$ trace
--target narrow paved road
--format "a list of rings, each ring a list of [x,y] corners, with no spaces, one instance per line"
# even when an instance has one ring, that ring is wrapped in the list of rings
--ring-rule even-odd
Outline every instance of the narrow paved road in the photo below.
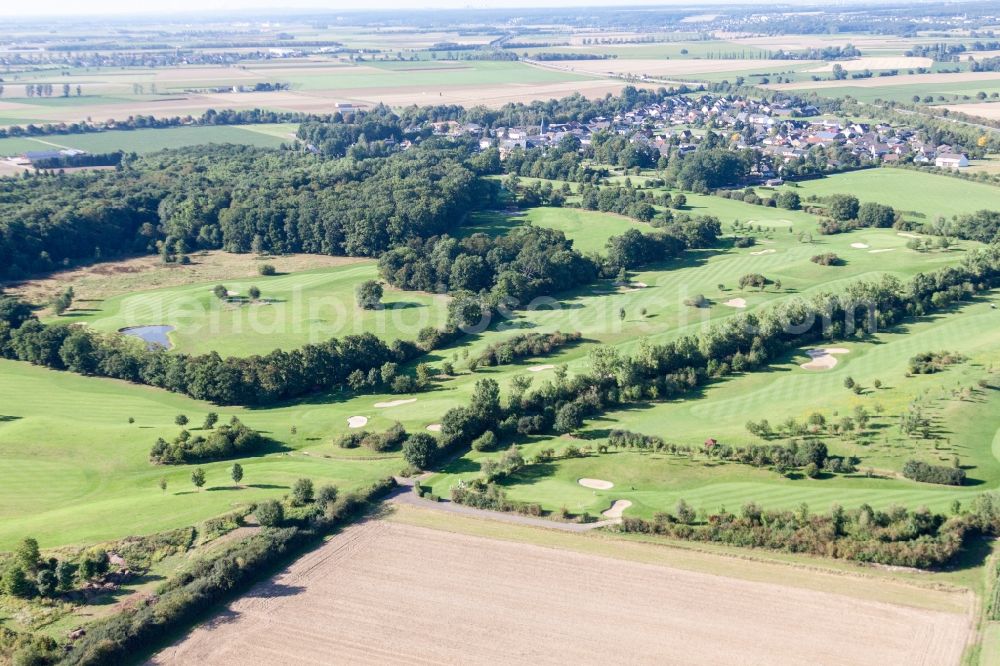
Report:
[[[561,522],[518,514],[486,510],[460,505],[445,499],[435,502],[419,497],[413,490],[414,478],[395,477],[398,486],[386,499],[391,503],[412,505],[420,508],[445,512],[501,522],[572,532],[584,532],[621,523],[620,519],[605,520],[589,523],[577,523]]]

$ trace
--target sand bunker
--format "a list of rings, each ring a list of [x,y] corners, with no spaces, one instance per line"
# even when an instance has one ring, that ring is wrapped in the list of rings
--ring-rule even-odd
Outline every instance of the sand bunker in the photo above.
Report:
[[[894,248],[885,248],[881,249],[874,249],[869,251],[869,253],[881,253],[890,252],[894,250]]]
[[[431,432],[441,432],[442,430],[442,424],[431,424],[425,427],[427,428],[425,429]]]
[[[388,408],[416,402],[417,400],[415,397],[410,399],[401,399],[392,401],[375,403],[374,406],[376,408]]]
[[[909,238],[914,239],[922,238],[922,236],[918,234],[916,234],[905,232],[897,232],[897,235],[901,237]]]
[[[553,369],[555,366],[551,364],[545,364],[543,365],[539,365],[533,366],[528,368],[528,371],[533,372],[540,372],[546,370]]]
[[[756,256],[776,253],[776,249],[769,249],[771,248],[752,252],[749,254]]]
[[[348,428],[360,428],[365,426],[368,422],[368,418],[363,416],[353,416],[348,418]]]
[[[857,242],[851,244],[851,247],[857,249],[867,249],[870,247],[868,244]]]
[[[741,309],[746,307],[746,300],[742,298],[733,298],[724,302],[723,305],[736,308],[741,308]]]
[[[632,501],[620,499],[614,502],[610,508],[602,513],[603,516],[614,519],[621,518],[623,514],[624,510],[632,506]]]
[[[605,490],[613,487],[615,485],[611,482],[597,479],[585,478],[581,478],[577,481],[580,485],[588,488]]]
[[[806,353],[811,359],[810,361],[801,365],[802,369],[813,370],[825,370],[832,369],[838,362],[834,355],[849,353],[849,350],[844,348],[820,348],[807,350]]]

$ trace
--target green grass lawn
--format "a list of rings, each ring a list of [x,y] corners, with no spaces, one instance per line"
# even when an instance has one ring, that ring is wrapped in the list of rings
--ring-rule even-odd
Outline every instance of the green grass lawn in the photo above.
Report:
[[[278,147],[284,143],[290,143],[297,128],[296,124],[270,124],[258,126],[207,126],[108,131],[98,133],[55,135],[33,138],[0,138],[0,156],[18,155],[28,151],[41,151],[62,148],[74,148],[93,153],[104,153],[118,151],[145,153],[159,150],[212,143],[228,143],[268,147]]]
[[[278,348],[290,349],[344,335],[371,332],[388,341],[399,338],[415,339],[421,327],[443,325],[446,318],[446,297],[387,288],[381,310],[363,310],[356,305],[355,289],[362,281],[379,278],[376,263],[369,261],[293,274],[228,281],[224,286],[245,298],[251,286],[257,286],[262,292],[259,302],[222,302],[212,292],[215,283],[203,283],[127,294],[98,302],[76,302],[75,308],[56,320],[85,323],[99,330],[114,331],[127,327],[147,325],[170,325],[176,329],[169,336],[177,351],[188,353],[216,351],[223,355],[263,354]]]
[[[330,436],[343,422],[335,401],[267,410],[221,409],[171,393],[110,380],[83,377],[9,361],[0,361],[0,458],[4,460],[5,482],[0,485],[0,549],[6,549],[28,534],[36,537],[44,547],[95,541],[189,525],[226,511],[238,504],[286,494],[296,478],[309,477],[317,483],[333,483],[345,489],[361,486],[398,470],[403,464],[396,453],[361,461],[365,453],[334,448]],[[148,451],[157,437],[173,438],[180,429],[172,421],[182,412],[198,427],[208,411],[218,411],[226,421],[232,414],[281,441],[286,450],[240,460],[246,470],[243,489],[233,489],[227,471],[232,462],[204,464],[208,479],[205,490],[198,493],[190,482],[191,466],[154,466],[148,462]],[[158,486],[160,477],[168,478],[168,490],[162,493]],[[290,435],[291,424],[297,427],[297,435]]]
[[[952,177],[907,169],[878,168],[833,175],[783,186],[787,188],[792,187],[804,199],[809,195],[854,194],[861,202],[872,201],[889,205],[904,213],[910,219],[932,222],[938,215],[949,219],[956,214],[969,213],[983,209],[995,209],[1000,199],[1000,190],[996,186],[964,180]]]

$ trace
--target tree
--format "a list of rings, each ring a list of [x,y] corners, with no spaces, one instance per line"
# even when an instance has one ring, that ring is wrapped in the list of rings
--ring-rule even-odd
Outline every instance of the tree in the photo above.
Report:
[[[493,379],[482,379],[476,382],[473,395],[469,405],[469,409],[473,417],[479,421],[484,427],[489,427],[498,421],[501,413],[499,384]]]
[[[320,486],[316,494],[316,505],[319,510],[325,512],[328,508],[334,504],[338,494],[337,487],[330,485]]]
[[[258,268],[258,273],[262,276],[273,276],[276,274],[276,270],[275,266],[271,264],[266,263],[262,264]]]
[[[358,286],[356,290],[356,297],[357,303],[362,309],[373,310],[379,308],[381,299],[383,296],[383,288],[380,282],[373,280],[367,280]]]
[[[789,190],[784,190],[776,195],[776,205],[782,209],[793,210],[798,210],[802,204],[799,196],[796,192]]]
[[[224,285],[218,284],[213,289],[213,293],[217,298],[221,300],[225,300],[228,296],[228,289]]]
[[[22,540],[14,552],[14,559],[17,565],[29,573],[34,573],[38,568],[40,557],[40,552],[37,540],[33,538],[27,537]]]
[[[20,567],[15,565],[10,567],[4,572],[2,582],[2,587],[8,595],[20,598],[29,598],[35,595],[35,585],[30,581],[26,572]]]
[[[191,476],[191,480],[194,485],[198,488],[202,488],[205,484],[206,480],[206,476],[204,470],[200,468],[197,468],[192,471]]]
[[[562,406],[556,413],[554,424],[553,426],[556,431],[562,433],[570,433],[580,428],[583,424],[584,408],[580,403],[574,402],[569,402]]]
[[[856,196],[841,194],[833,194],[828,199],[828,214],[835,220],[843,222],[857,218],[859,210],[859,202]]]
[[[158,484],[160,489],[161,489],[161,492],[165,493],[167,489],[168,485],[168,482],[166,477],[161,477]]]
[[[244,475],[242,466],[238,463],[234,463],[231,469],[231,477],[233,481],[236,485],[239,485]]]
[[[180,414],[175,417],[175,424],[182,427],[187,425],[190,422],[187,416],[183,414]]]
[[[314,495],[314,490],[313,483],[310,479],[304,478],[300,478],[293,484],[292,493],[294,504],[300,506],[310,503],[313,499]]]
[[[403,455],[408,464],[417,469],[425,469],[429,464],[437,448],[437,442],[433,436],[428,433],[413,433],[403,444]]]
[[[58,588],[62,591],[67,591],[73,588],[77,569],[76,565],[66,560],[60,560],[55,569],[55,573],[57,580]]]
[[[219,416],[216,412],[209,412],[206,416],[203,423],[203,429],[209,430],[214,428],[215,424],[218,422]]]
[[[36,588],[39,594],[44,597],[53,597],[57,591],[59,584],[56,574],[51,569],[42,569],[37,574],[35,582]]]
[[[248,295],[252,300],[256,300],[260,298],[261,292],[259,288],[255,286],[251,286],[248,291]]]
[[[685,500],[681,499],[677,502],[675,509],[675,513],[679,522],[685,524],[690,524],[694,523],[696,516],[695,511]]]
[[[277,501],[272,499],[263,501],[256,506],[254,510],[254,514],[259,524],[265,527],[276,527],[281,525],[284,519],[284,511],[283,506]]]

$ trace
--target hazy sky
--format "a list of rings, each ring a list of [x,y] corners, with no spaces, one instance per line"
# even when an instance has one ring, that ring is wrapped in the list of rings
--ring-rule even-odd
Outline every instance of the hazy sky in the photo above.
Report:
[[[137,0],[3,0],[0,4],[0,15],[15,16],[102,14],[171,13],[198,11],[226,11],[282,9],[302,9],[340,11],[403,8],[413,9],[434,8],[474,8],[570,6],[591,5],[607,6],[650,5],[677,5],[692,6],[727,3],[727,0],[638,0],[406,0],[366,0],[359,2],[335,0],[170,0],[165,3]],[[783,4],[801,3],[806,0],[783,0]],[[748,4],[750,0],[740,0],[739,4]],[[878,4],[879,0],[869,0],[873,4]]]

